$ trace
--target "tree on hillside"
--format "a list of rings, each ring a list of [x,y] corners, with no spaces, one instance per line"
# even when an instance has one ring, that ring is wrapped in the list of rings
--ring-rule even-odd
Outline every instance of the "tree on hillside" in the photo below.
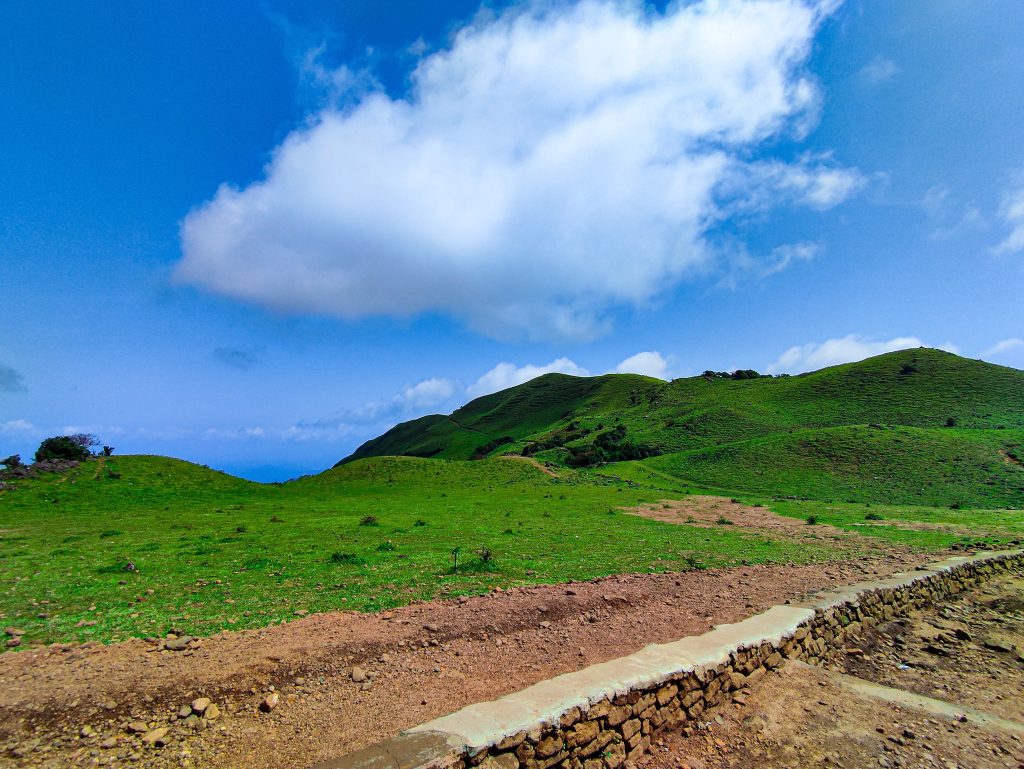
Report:
[[[35,462],[51,460],[66,460],[83,461],[91,456],[90,448],[100,444],[99,438],[90,434],[81,433],[65,436],[55,436],[43,440],[35,453]]]
[[[0,460],[0,464],[10,470],[20,466],[22,464],[20,454],[14,454],[4,459]]]

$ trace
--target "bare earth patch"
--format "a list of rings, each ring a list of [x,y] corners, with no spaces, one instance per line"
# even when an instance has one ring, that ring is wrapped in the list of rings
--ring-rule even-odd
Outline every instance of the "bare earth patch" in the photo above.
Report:
[[[588,582],[500,591],[484,596],[417,605],[374,615],[334,612],[260,630],[218,634],[186,652],[160,651],[156,644],[138,640],[107,646],[50,646],[0,655],[0,766],[108,766],[197,767],[307,766],[354,750],[471,703],[493,699],[550,677],[634,652],[644,646],[705,632],[716,624],[738,620],[804,594],[912,568],[922,558],[893,553],[810,566],[755,566],[670,574],[623,575]],[[188,703],[200,696],[211,698],[222,714],[216,720],[185,718]],[[144,743],[145,733],[131,733],[130,723],[150,730],[167,729],[155,746]],[[279,699],[269,714],[258,707],[273,691]]]
[[[819,523],[811,527],[804,520],[780,515],[765,507],[752,506],[733,501],[728,498],[708,495],[691,495],[681,500],[665,500],[657,503],[624,510],[627,513],[667,523],[707,527],[716,526],[730,526],[769,534],[774,537],[797,541],[825,540],[838,547],[849,550],[866,550],[877,554],[906,551],[898,545]]]

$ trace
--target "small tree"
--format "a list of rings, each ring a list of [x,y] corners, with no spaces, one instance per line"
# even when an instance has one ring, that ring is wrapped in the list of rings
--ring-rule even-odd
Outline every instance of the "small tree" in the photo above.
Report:
[[[111,456],[114,451],[114,447],[105,445],[102,448],[102,456],[107,457]]]
[[[8,470],[21,466],[22,462],[19,454],[14,454],[0,461],[0,465],[5,466]]]
[[[98,445],[99,441],[94,436],[86,434],[74,434],[76,435],[50,437],[42,441],[34,456],[36,462],[51,460],[64,460],[83,461],[91,455],[89,450],[91,446]]]

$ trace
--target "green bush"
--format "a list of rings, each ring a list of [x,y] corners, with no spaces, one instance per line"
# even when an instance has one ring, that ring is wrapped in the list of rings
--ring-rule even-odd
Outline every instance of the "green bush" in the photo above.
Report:
[[[78,461],[84,461],[91,456],[89,446],[97,445],[98,441],[95,437],[87,434],[76,434],[67,436],[55,436],[43,440],[35,453],[34,458],[36,462],[57,460]]]

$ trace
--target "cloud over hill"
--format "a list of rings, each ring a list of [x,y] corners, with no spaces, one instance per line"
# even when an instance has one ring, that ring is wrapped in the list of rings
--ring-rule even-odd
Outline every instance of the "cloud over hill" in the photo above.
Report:
[[[262,180],[242,189],[227,184],[183,221],[177,279],[278,311],[324,314],[348,318],[445,313],[488,335],[587,339],[607,329],[611,309],[647,304],[685,277],[710,268],[714,258],[704,236],[732,210],[783,204],[822,209],[838,204],[862,185],[862,175],[825,157],[750,160],[752,152],[770,138],[798,135],[814,123],[820,95],[805,67],[816,32],[836,0],[722,0],[670,5],[665,14],[649,11],[638,1],[585,0],[574,4],[533,3],[478,18],[455,34],[448,48],[421,57],[407,94],[393,96],[378,90],[345,92],[276,147]],[[366,89],[367,77],[334,78]]]

